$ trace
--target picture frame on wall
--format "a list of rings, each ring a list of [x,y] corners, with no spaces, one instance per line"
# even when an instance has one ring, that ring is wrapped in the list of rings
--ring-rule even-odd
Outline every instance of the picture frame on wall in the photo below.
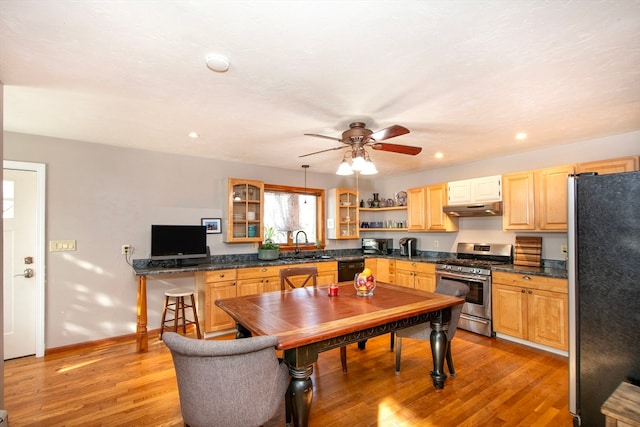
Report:
[[[201,224],[206,227],[206,233],[209,234],[220,234],[222,233],[221,222],[221,218],[202,218],[201,220]]]

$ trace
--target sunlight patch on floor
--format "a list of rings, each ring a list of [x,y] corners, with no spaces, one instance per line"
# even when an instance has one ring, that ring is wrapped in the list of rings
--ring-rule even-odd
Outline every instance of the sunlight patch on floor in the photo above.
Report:
[[[392,398],[385,398],[378,406],[378,421],[377,423],[378,427],[395,427],[410,426],[411,424],[409,420],[415,421],[416,414],[411,413],[407,414],[407,412],[411,412]]]
[[[58,373],[64,373],[92,364],[100,362],[104,358],[97,358],[99,359],[95,359],[71,365],[64,367],[61,368],[56,371]]]

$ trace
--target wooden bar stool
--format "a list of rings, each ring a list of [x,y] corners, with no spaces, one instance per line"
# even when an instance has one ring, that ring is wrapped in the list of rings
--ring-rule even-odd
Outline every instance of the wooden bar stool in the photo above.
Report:
[[[175,288],[166,291],[162,319],[160,335],[160,340],[162,340],[162,335],[166,329],[178,333],[178,327],[182,325],[183,334],[186,334],[186,327],[191,324],[195,324],[198,339],[202,339],[195,303],[194,291],[189,289],[179,288]],[[191,308],[193,312],[193,316],[194,320],[189,320],[186,318],[185,311],[186,308]],[[191,301],[190,305],[185,304],[185,297],[190,297]],[[173,312],[173,318],[167,319],[167,312]],[[171,322],[170,326],[166,325]],[[171,298],[174,299],[172,303]]]

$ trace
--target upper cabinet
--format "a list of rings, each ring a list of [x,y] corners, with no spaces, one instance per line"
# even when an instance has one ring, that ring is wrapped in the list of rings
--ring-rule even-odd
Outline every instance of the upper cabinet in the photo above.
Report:
[[[263,231],[264,227],[263,220],[264,188],[264,182],[258,181],[228,178],[228,192],[226,200],[226,215],[224,227],[225,229],[225,242],[230,243],[261,242],[263,239]]]
[[[448,192],[447,205],[462,205],[474,203],[480,203],[502,201],[502,175],[491,176],[450,182],[447,184]]]
[[[358,194],[357,190],[335,188],[328,190],[327,195],[328,214],[327,215],[327,237],[330,239],[355,239],[359,238],[359,215]]]
[[[458,218],[452,218],[443,213],[443,208],[447,201],[447,184],[442,184],[407,189],[408,200],[407,227],[409,231],[444,231],[446,232],[458,230]]]
[[[503,175],[503,198],[504,202],[503,225],[503,230],[542,231],[567,231],[567,177],[574,172],[574,165],[560,167]]]
[[[592,162],[578,164],[576,167],[576,173],[596,172],[601,175],[606,174],[635,171],[639,170],[639,156],[630,156],[626,157]]]

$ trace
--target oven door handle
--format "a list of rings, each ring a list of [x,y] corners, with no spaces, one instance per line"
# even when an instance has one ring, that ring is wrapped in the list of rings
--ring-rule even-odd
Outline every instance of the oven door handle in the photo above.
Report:
[[[486,279],[475,277],[466,276],[466,275],[447,272],[441,272],[436,275],[442,278],[449,278],[460,279],[468,281],[473,281],[481,283],[486,283],[488,280],[488,278]]]

